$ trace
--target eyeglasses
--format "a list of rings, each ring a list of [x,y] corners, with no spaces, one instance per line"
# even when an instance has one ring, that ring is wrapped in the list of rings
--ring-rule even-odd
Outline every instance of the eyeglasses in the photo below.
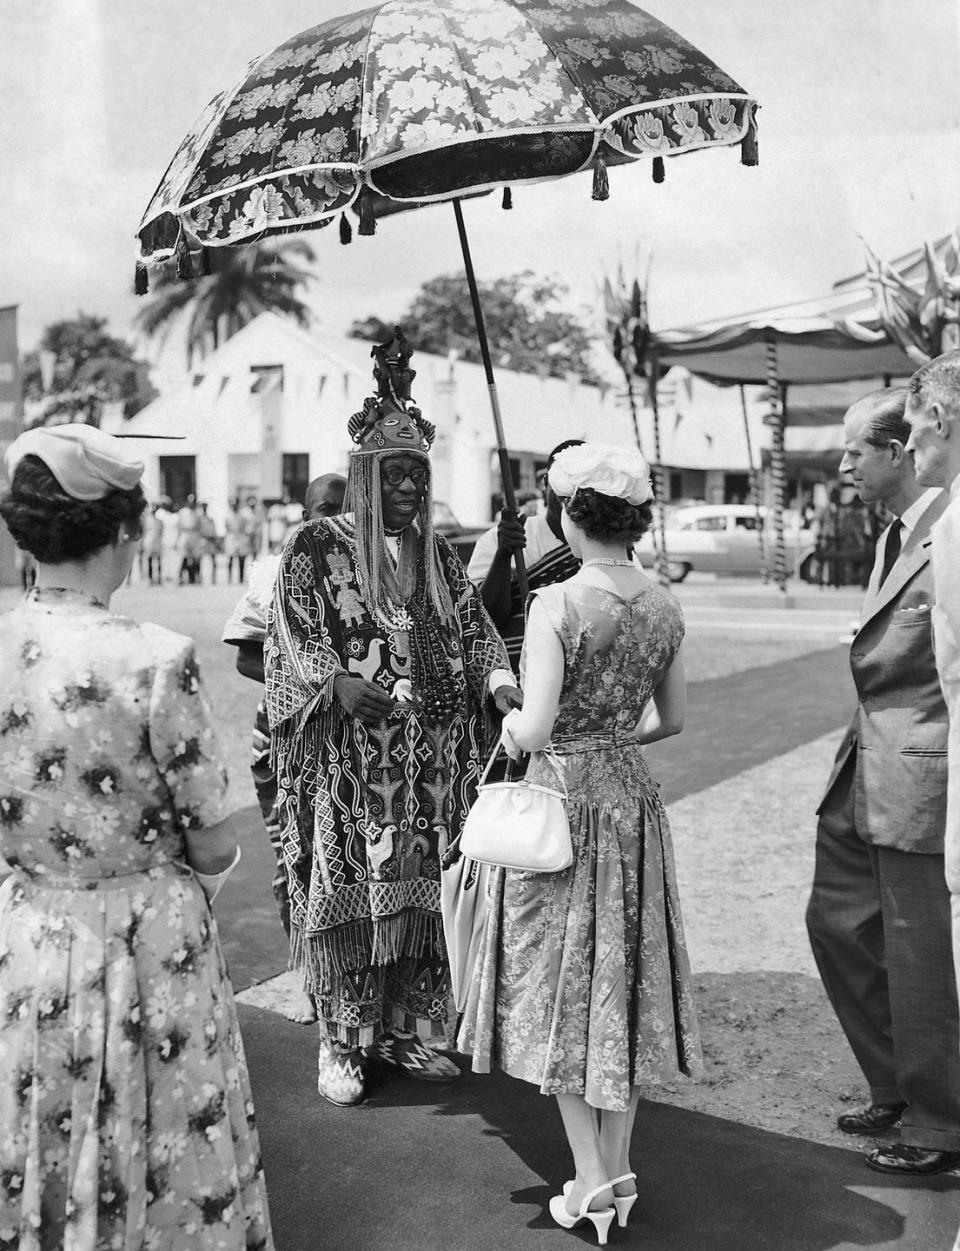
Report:
[[[415,487],[423,487],[427,481],[429,471],[424,467],[408,468],[396,465],[392,466],[386,465],[381,468],[381,479],[391,486],[400,486],[408,477]]]

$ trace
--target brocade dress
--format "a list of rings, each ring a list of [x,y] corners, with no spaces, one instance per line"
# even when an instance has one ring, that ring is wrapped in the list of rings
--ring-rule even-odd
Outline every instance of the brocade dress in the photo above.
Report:
[[[575,863],[563,872],[543,875],[498,869],[492,878],[486,927],[458,1041],[459,1049],[473,1055],[473,1071],[488,1072],[495,1065],[511,1076],[535,1083],[543,1094],[578,1094],[597,1109],[626,1110],[632,1087],[700,1073],[702,1062],[690,971],[684,940],[669,827],[660,797],[639,745],[624,741],[677,653],[684,633],[682,614],[674,598],[652,583],[631,597],[570,580],[535,592],[564,648],[564,678],[552,740],[566,784]],[[557,787],[556,770],[544,753],[532,755],[527,778]]]
[[[0,850],[12,871],[0,888],[0,1248],[27,1251],[236,1251],[273,1248],[250,1087],[231,989],[211,908],[184,860],[184,831],[205,829],[223,818],[225,779],[190,639],[153,625],[137,625],[74,591],[38,590],[0,620]]]

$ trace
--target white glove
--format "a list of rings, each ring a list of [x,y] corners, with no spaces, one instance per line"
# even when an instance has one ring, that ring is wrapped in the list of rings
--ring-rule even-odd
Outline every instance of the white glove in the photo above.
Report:
[[[521,714],[519,709],[512,709],[503,719],[501,725],[500,744],[510,759],[517,761],[522,757],[523,752],[514,739],[510,730],[511,724],[516,724],[517,719]]]
[[[196,879],[201,886],[207,898],[208,902],[213,903],[226,880],[235,869],[241,858],[241,849],[238,844],[234,860],[226,869],[217,874],[210,874],[202,873],[194,869],[192,871]]]

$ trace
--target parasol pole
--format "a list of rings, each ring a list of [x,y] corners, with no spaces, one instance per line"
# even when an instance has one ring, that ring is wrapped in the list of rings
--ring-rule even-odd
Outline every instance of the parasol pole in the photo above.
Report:
[[[777,345],[774,335],[769,333],[766,337],[767,394],[769,408],[768,422],[772,427],[771,461],[774,519],[774,579],[779,590],[785,595],[787,575],[784,536],[784,501],[786,486],[785,455],[785,421],[779,377]]]
[[[453,204],[485,375],[493,418],[504,497],[506,507],[516,513],[517,505],[508,453],[506,445],[498,396],[481,307],[460,200],[455,197]],[[521,602],[525,604],[529,590],[523,552],[519,550],[513,553]]]
[[[761,507],[759,484],[759,475],[754,461],[744,385],[740,384],[739,389],[744,426],[748,461],[751,500],[754,505],[756,514],[761,578],[765,584],[770,580],[767,565],[763,515]]]
[[[655,552],[655,567],[659,584],[665,587],[669,586],[668,556],[665,529],[665,512],[664,508],[665,482],[663,473],[661,439],[658,398],[657,394],[659,373],[658,354],[655,344],[650,350],[649,357],[650,368],[648,384],[653,420],[654,448],[655,462],[653,470],[655,498],[654,505],[658,541]]]

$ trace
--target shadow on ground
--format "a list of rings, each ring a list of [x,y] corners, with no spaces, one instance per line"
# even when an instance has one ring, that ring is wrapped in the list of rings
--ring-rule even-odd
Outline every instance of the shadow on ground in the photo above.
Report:
[[[659,781],[664,802],[669,804],[693,792],[707,788],[790,751],[844,725],[853,712],[856,696],[850,672],[847,646],[835,646],[722,677],[689,684],[687,715],[682,735],[652,745],[644,751],[653,775]]]
[[[315,1031],[246,1006],[241,1012],[270,1191],[278,1251],[351,1251],[387,1247],[403,1251],[480,1251],[557,1246],[560,1234],[545,1211],[548,1201],[571,1171],[555,1104],[528,1085],[499,1075],[477,1076],[466,1072],[461,1082],[440,1086],[378,1077],[364,1106],[339,1110],[314,1094]],[[634,1162],[639,1166],[641,1197],[627,1230],[615,1230],[610,1244],[659,1251],[831,1251],[892,1246],[927,1251],[951,1246],[960,1210],[960,1179],[942,1177],[906,1184],[867,1172],[858,1155],[662,1104],[642,1103],[634,1139]],[[595,1245],[584,1226],[563,1245]]]

